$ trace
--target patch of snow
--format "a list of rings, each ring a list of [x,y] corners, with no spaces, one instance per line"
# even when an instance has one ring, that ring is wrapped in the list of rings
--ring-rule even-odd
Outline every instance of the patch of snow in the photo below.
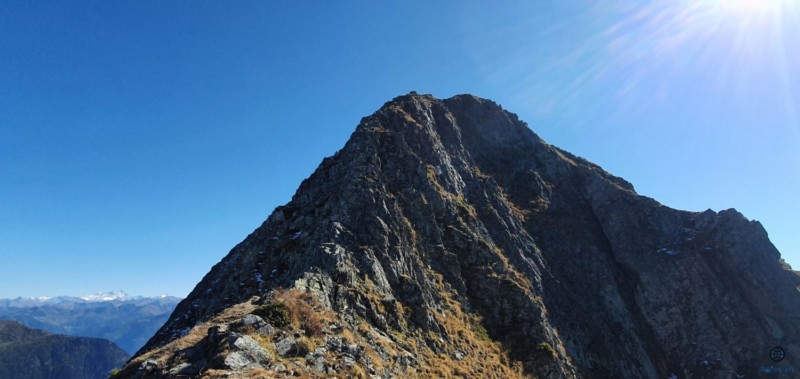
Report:
[[[291,240],[295,240],[302,237],[303,236],[303,232],[301,231],[299,231],[295,233],[290,237]]]
[[[89,295],[79,297],[84,300],[89,302],[112,301],[118,300],[123,301],[131,299],[131,296],[120,290],[110,292],[99,292]]]
[[[657,253],[661,253],[669,255],[676,255],[679,253],[678,251],[663,247],[657,250]]]

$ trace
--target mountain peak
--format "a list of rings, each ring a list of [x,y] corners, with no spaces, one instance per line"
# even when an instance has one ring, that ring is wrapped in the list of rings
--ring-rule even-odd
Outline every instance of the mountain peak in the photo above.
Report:
[[[79,297],[86,301],[92,302],[101,301],[123,301],[131,299],[132,297],[120,289],[115,291],[105,292],[99,292],[92,294]]]
[[[134,377],[183,367],[181,374],[196,375],[196,368],[213,366],[221,375],[259,369],[280,372],[299,354],[307,360],[306,374],[363,372],[382,377],[502,376],[507,377],[632,377],[703,376],[714,370],[756,376],[768,349],[777,345],[800,351],[800,308],[800,275],[785,268],[760,225],[726,212],[688,212],[671,209],[636,193],[629,183],[576,156],[546,143],[515,115],[490,100],[464,94],[442,100],[414,93],[395,98],[369,117],[363,118],[348,142],[302,183],[293,197],[211,269],[120,377]],[[193,345],[193,356],[173,354]],[[159,363],[147,365],[144,353]]]

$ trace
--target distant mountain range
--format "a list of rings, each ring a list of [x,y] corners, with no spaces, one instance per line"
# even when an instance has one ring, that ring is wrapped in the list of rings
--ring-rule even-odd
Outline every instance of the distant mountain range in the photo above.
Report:
[[[122,366],[128,358],[128,354],[110,341],[103,339],[55,335],[39,330],[28,328],[15,321],[0,321],[0,378],[32,379],[51,378],[90,379],[107,378],[112,369]]]
[[[0,319],[19,321],[26,326],[54,333],[76,336],[103,338],[113,341],[129,354],[134,354],[163,324],[181,299],[176,297],[168,296],[153,297],[131,296],[122,291],[104,292],[80,297],[66,296],[28,298],[0,299]]]

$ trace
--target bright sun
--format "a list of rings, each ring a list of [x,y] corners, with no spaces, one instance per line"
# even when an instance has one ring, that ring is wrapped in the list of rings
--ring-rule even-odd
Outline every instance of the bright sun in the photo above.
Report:
[[[794,0],[712,0],[711,3],[721,11],[726,12],[737,13],[743,15],[757,15],[760,13],[769,13],[778,12],[785,6],[792,2]]]
[[[753,11],[776,10],[781,8],[787,1],[775,0],[721,0],[723,1],[718,1],[723,7],[739,11]]]
[[[597,42],[610,59],[593,59],[598,63],[593,69],[599,76],[614,69],[624,69],[628,73],[619,88],[621,96],[632,92],[641,84],[656,81],[663,77],[694,77],[696,88],[728,94],[746,100],[754,88],[759,88],[767,77],[791,78],[797,64],[790,58],[796,54],[788,45],[795,42],[790,38],[800,32],[800,0],[652,0],[625,10],[630,12],[607,28]],[[665,81],[658,85],[660,96],[666,96],[670,83]],[[790,79],[781,79],[788,99],[792,99],[789,93]]]

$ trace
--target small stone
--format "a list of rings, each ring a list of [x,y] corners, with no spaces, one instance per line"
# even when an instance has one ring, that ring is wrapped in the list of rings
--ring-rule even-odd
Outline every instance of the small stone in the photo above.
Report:
[[[356,357],[360,356],[359,346],[356,344],[350,344],[347,346],[347,350],[346,353],[352,355],[350,356]]]
[[[258,328],[262,326],[267,323],[261,317],[253,314],[246,314],[240,321],[243,326],[253,326],[254,328]]]
[[[324,357],[312,355],[308,355],[306,359],[311,368],[320,373],[325,372],[325,370]]]
[[[187,375],[191,376],[195,375],[199,373],[199,371],[195,365],[185,362],[177,365],[169,370],[169,374],[177,376],[178,375]]]
[[[141,364],[140,369],[146,372],[147,373],[155,373],[161,366],[159,362],[153,359],[147,359]]]
[[[278,373],[281,373],[286,371],[287,369],[285,365],[281,363],[278,363],[273,366],[272,370]]]
[[[232,352],[225,358],[224,362],[225,366],[233,370],[239,370],[249,366],[255,363],[251,359],[240,352]]]
[[[278,354],[283,357],[292,356],[296,355],[297,353],[296,338],[288,336],[278,340],[275,344],[275,349]]]
[[[454,354],[454,358],[459,361],[464,359],[466,355],[465,353],[460,351],[456,351]]]
[[[314,352],[307,354],[305,358],[307,363],[315,370],[318,372],[325,372],[325,358],[327,354],[327,348],[323,347],[317,347]]]
[[[329,349],[334,351],[338,351],[342,350],[343,344],[344,346],[343,339],[343,338],[339,336],[325,336],[325,344]]]
[[[252,337],[244,335],[238,335],[232,343],[232,346],[238,350],[244,355],[256,362],[268,362],[272,358],[268,352],[256,341]]]
[[[275,333],[275,328],[270,324],[268,323],[264,323],[266,324],[262,326],[257,329],[257,333],[264,335],[271,335]]]

